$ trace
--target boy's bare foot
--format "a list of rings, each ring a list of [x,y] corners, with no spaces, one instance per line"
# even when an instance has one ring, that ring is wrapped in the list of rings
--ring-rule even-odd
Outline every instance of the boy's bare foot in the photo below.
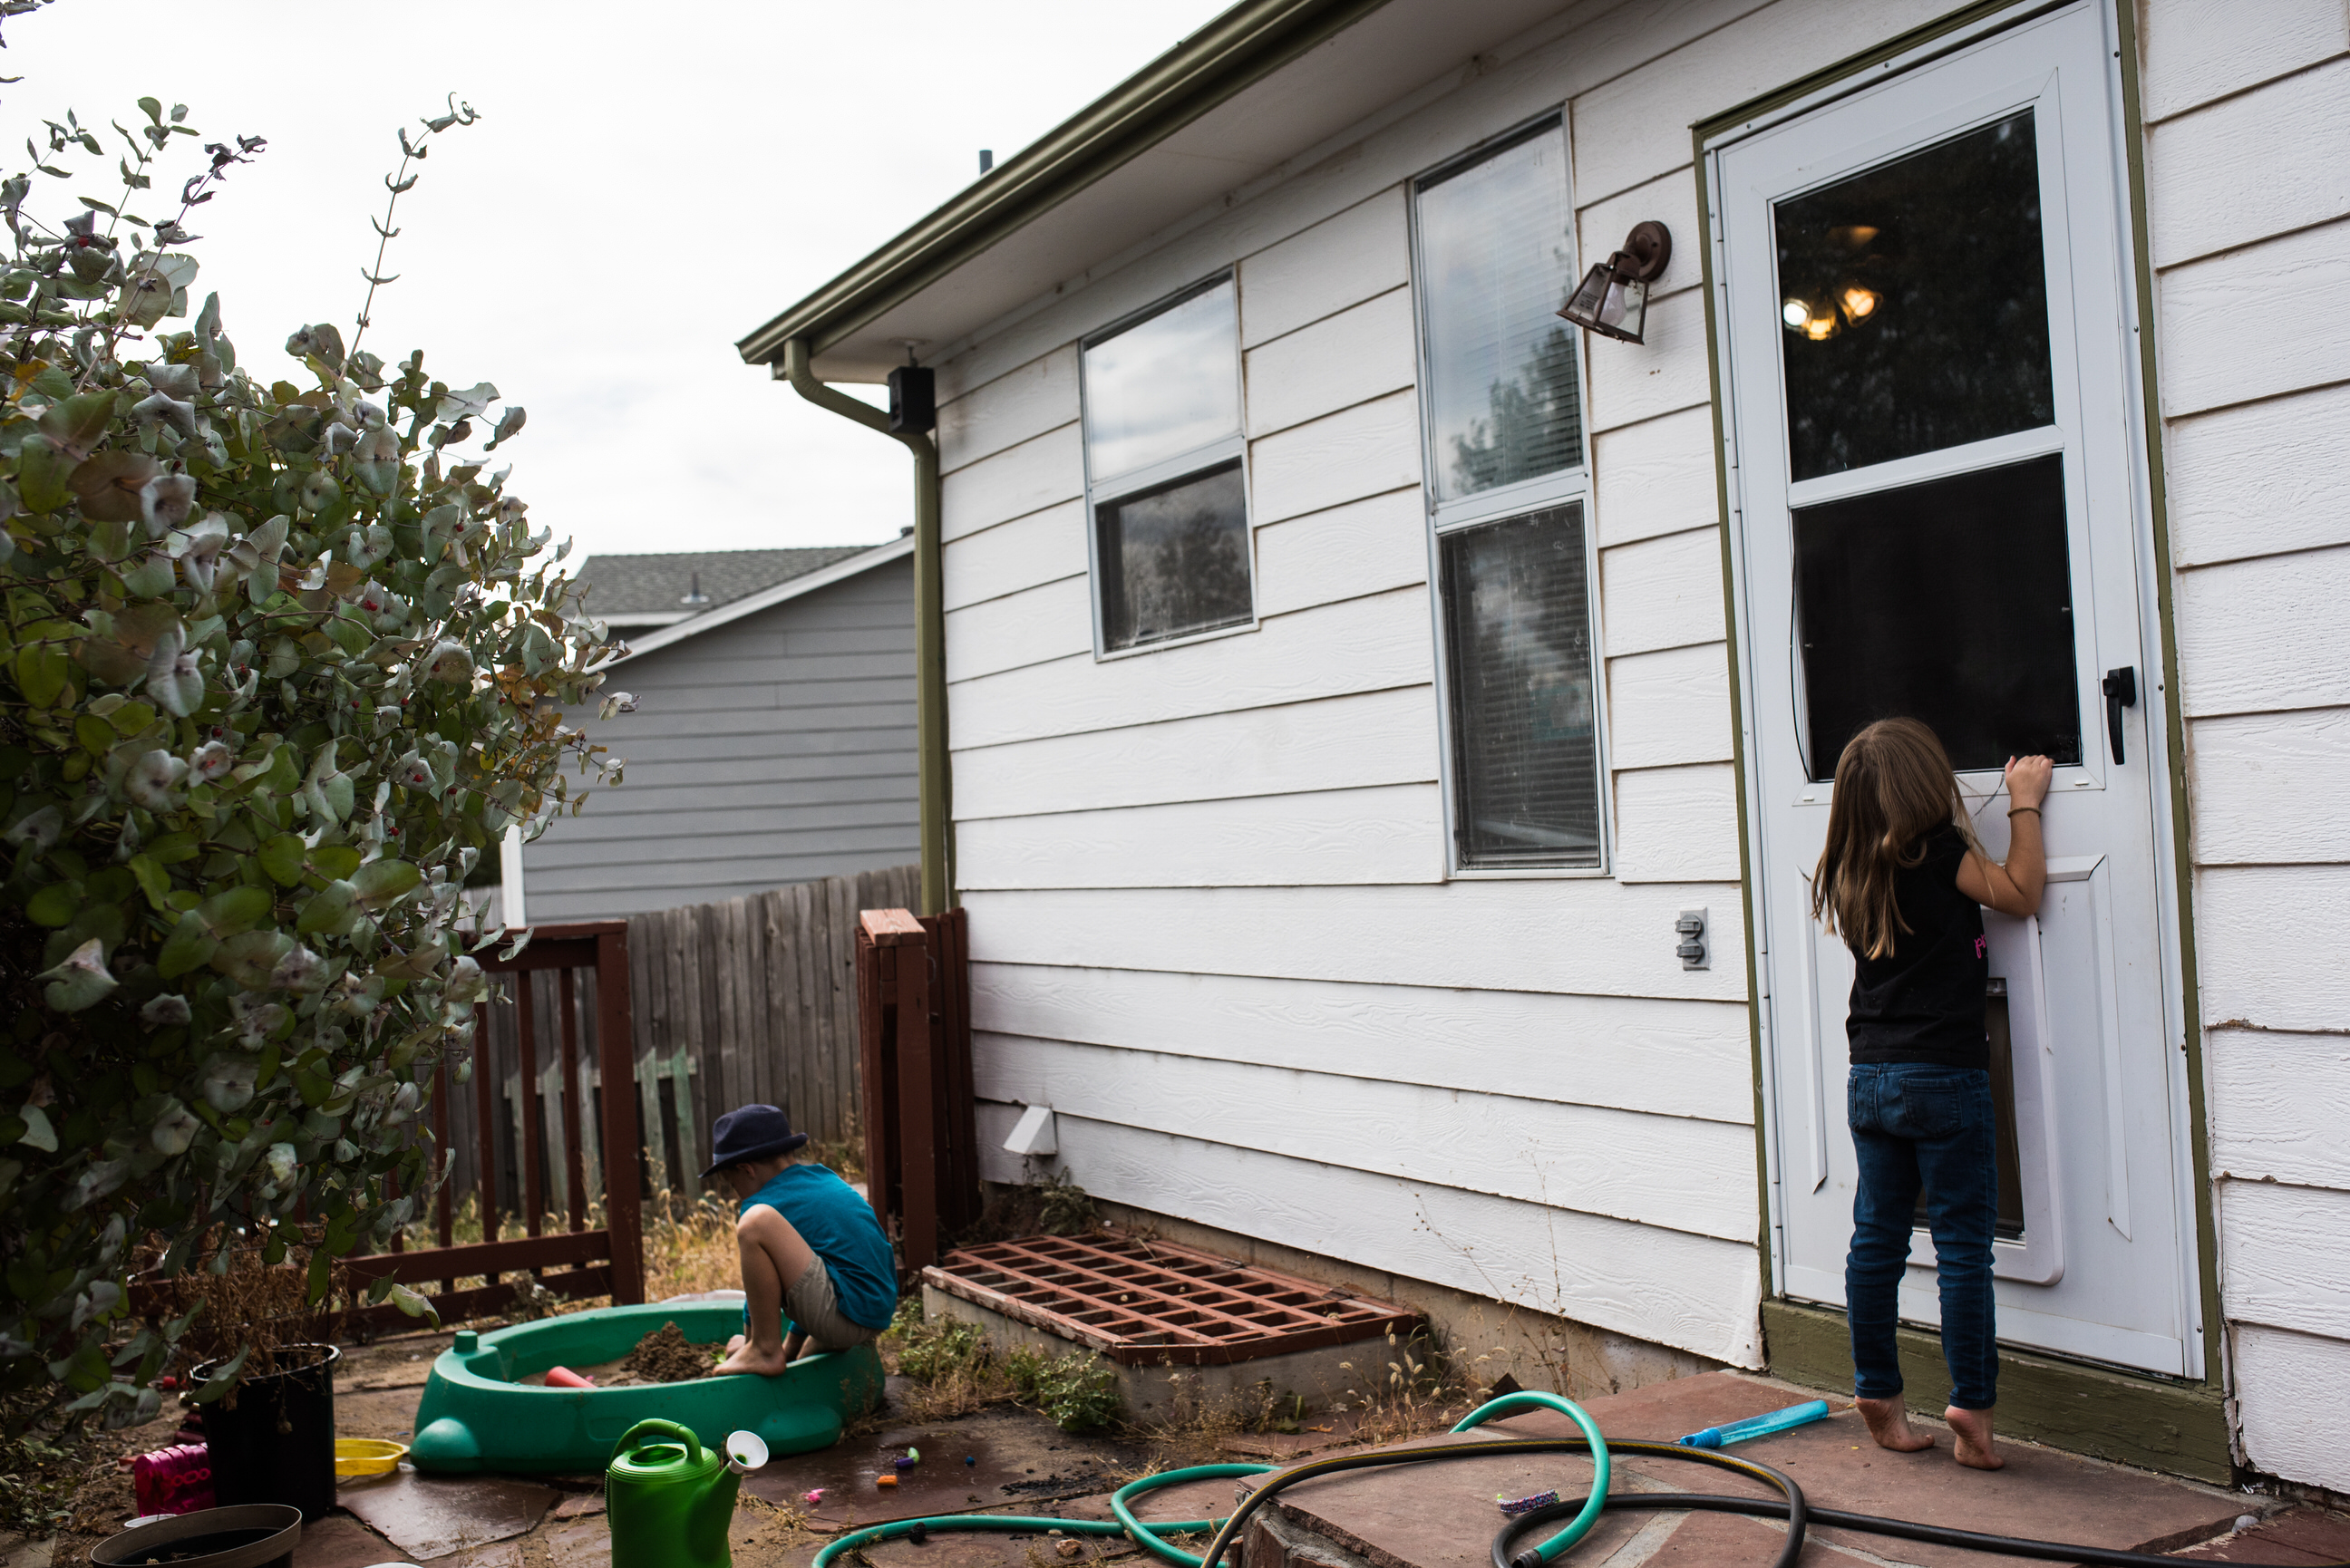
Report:
[[[1951,1406],[1945,1409],[1945,1418],[1952,1429],[1954,1443],[1953,1455],[1959,1463],[1970,1468],[1990,1470],[2003,1468],[2004,1460],[1996,1451],[1993,1436],[1993,1411],[1989,1408],[1971,1410]]]
[[[718,1376],[743,1374],[771,1376],[781,1374],[788,1366],[783,1345],[779,1342],[770,1346],[762,1346],[754,1341],[736,1347],[710,1375]]]
[[[1874,1440],[1882,1448],[1898,1452],[1913,1452],[1933,1448],[1934,1440],[1930,1435],[1917,1431],[1908,1424],[1904,1398],[1898,1395],[1886,1398],[1856,1398],[1855,1402]]]

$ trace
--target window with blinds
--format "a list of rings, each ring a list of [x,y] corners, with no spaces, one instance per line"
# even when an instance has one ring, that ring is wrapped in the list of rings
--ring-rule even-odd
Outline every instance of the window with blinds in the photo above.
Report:
[[[1468,867],[1548,866],[1586,867],[1601,864],[1595,679],[1582,509],[1578,504],[1448,533],[1440,540],[1450,711],[1454,753],[1455,836],[1459,863]]]
[[[1606,867],[1604,766],[1592,598],[1594,576],[1577,337],[1555,315],[1575,277],[1565,125],[1555,115],[1421,179],[1414,189],[1415,292],[1420,315],[1427,503],[1436,549],[1452,863],[1458,872],[1594,871]]]
[[[1082,393],[1088,494],[1092,520],[1098,650],[1106,655],[1250,624],[1254,619],[1241,420],[1236,302],[1233,280],[1227,275],[1193,288],[1087,341],[1082,355]]]
[[[1564,129],[1555,119],[1494,151],[1421,182],[1417,207],[1432,483],[1437,500],[1451,500],[1581,465],[1582,430],[1575,334],[1555,314],[1574,280]]]

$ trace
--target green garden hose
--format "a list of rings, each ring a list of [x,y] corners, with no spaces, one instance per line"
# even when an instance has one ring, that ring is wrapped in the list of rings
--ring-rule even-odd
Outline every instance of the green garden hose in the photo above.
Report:
[[[1131,1512],[1131,1501],[1153,1490],[1190,1481],[1262,1474],[1276,1467],[1247,1464],[1209,1464],[1144,1477],[1119,1488],[1111,1497],[1112,1521],[1074,1520],[1028,1516],[959,1514],[893,1521],[851,1532],[827,1543],[816,1555],[810,1568],[829,1568],[836,1558],[873,1542],[913,1535],[916,1532],[984,1531],[1059,1532],[1067,1535],[1118,1535],[1129,1537],[1147,1551],[1181,1568],[1201,1568],[1202,1559],[1164,1541],[1157,1532],[1194,1532],[1214,1531],[1222,1521],[1211,1519],[1147,1525]]]
[[[1611,1477],[1610,1452],[1595,1422],[1578,1405],[1564,1397],[1542,1391],[1521,1390],[1491,1400],[1464,1417],[1451,1430],[1453,1434],[1464,1433],[1486,1421],[1530,1408],[1547,1408],[1568,1415],[1587,1438],[1594,1471],[1586,1502],[1566,1527],[1534,1548],[1533,1555],[1545,1564],[1583,1538],[1596,1525],[1607,1503]]]
[[[1504,1523],[1490,1547],[1492,1568],[1543,1568],[1587,1532],[1609,1501],[1610,1449],[1586,1412],[1564,1397],[1523,1390],[1489,1402],[1464,1417],[1452,1430],[1459,1434],[1503,1415],[1537,1407],[1570,1416],[1586,1436],[1575,1438],[1498,1438],[1334,1456],[1293,1466],[1250,1492],[1227,1519],[1146,1525],[1132,1514],[1131,1501],[1148,1491],[1188,1481],[1263,1474],[1278,1467],[1242,1464],[1196,1466],[1144,1478],[1118,1489],[1112,1497],[1113,1521],[994,1515],[948,1515],[872,1526],[840,1536],[817,1552],[810,1568],[830,1568],[842,1554],[879,1541],[941,1531],[1057,1531],[1066,1535],[1124,1536],[1177,1568],[1208,1568],[1238,1559],[1238,1540],[1249,1519],[1278,1493],[1300,1482],[1357,1469],[1518,1454],[1589,1453],[1595,1471],[1587,1498],[1554,1504]],[[1745,1476],[1780,1492],[1777,1499],[1673,1492],[1619,1497],[1613,1503],[1626,1509],[1732,1511],[1787,1521],[1772,1568],[1796,1568],[1811,1521],[1966,1550],[2108,1568],[2174,1568],[2179,1559],[2157,1554],[2022,1539],[1809,1507],[1800,1487],[1781,1470],[1742,1456],[1659,1440],[1617,1439],[1618,1453],[1698,1464]],[[1565,1529],[1532,1551],[1516,1551],[1515,1537],[1566,1515],[1575,1514]],[[1193,1555],[1164,1541],[1158,1532],[1215,1532],[1203,1555]],[[2272,1568],[2277,1565],[2238,1563],[2234,1568]],[[2320,1564],[2316,1568],[2350,1568],[2346,1563]]]

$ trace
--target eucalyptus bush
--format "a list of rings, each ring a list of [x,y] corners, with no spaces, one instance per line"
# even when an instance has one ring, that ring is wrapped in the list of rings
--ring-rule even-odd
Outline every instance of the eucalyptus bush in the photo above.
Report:
[[[215,295],[187,317],[197,265],[185,225],[261,140],[216,141],[159,219],[137,217],[167,154],[197,140],[183,109],[149,99],[117,162],[119,190],[53,224],[31,211],[35,174],[74,180],[67,161],[109,150],[68,114],[0,193],[13,247],[0,286],[0,1390],[57,1396],[117,1427],[148,1417],[189,1314],[131,1321],[133,1281],[182,1279],[294,1262],[319,1301],[336,1257],[384,1241],[415,1214],[437,1175],[421,1126],[432,1064],[448,1052],[462,1083],[484,979],[460,897],[466,874],[507,829],[584,803],[559,771],[568,756],[592,779],[605,761],[555,710],[591,700],[608,649],[552,566],[561,559],[490,459],[525,423],[488,381],[456,388],[427,373],[419,352],[390,369],[328,324],[303,326],[286,343],[301,379],[268,379],[240,364]],[[394,202],[425,149],[403,131]],[[425,136],[472,119],[454,103]],[[244,1351],[199,1397],[226,1390]],[[230,1344],[250,1325],[214,1324]]]

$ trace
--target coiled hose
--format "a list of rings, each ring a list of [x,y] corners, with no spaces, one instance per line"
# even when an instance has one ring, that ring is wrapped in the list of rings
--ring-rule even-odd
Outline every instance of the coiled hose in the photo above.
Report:
[[[1354,1470],[1515,1454],[1586,1453],[1595,1468],[1589,1493],[1508,1520],[1492,1540],[1492,1568],[1543,1568],[1588,1533],[1605,1510],[1721,1511],[1785,1520],[1788,1526],[1772,1568],[1795,1568],[1811,1523],[1996,1554],[2114,1568],[2182,1568],[2178,1557],[1972,1532],[1809,1506],[1798,1483],[1773,1467],[1742,1456],[1651,1439],[1604,1439],[1586,1412],[1560,1396],[1527,1391],[1497,1398],[1473,1411],[1452,1429],[1456,1434],[1518,1410],[1542,1407],[1566,1414],[1585,1433],[1581,1438],[1492,1439],[1336,1456],[1292,1467],[1252,1491],[1227,1519],[1145,1524],[1131,1511],[1135,1500],[1154,1490],[1194,1480],[1265,1474],[1276,1467],[1243,1464],[1201,1465],[1147,1477],[1119,1488],[1111,1498],[1113,1521],[996,1515],[950,1515],[878,1525],[845,1533],[818,1552],[810,1568],[829,1568],[839,1556],[879,1541],[946,1531],[1058,1531],[1068,1535],[1125,1535],[1154,1555],[1180,1568],[1239,1568],[1235,1548],[1250,1518],[1279,1493],[1300,1482]],[[1611,1452],[1705,1465],[1766,1484],[1779,1494],[1776,1498],[1685,1492],[1610,1494]],[[1195,1555],[1163,1539],[1160,1532],[1215,1532],[1204,1552]],[[1563,1519],[1566,1527],[1530,1550],[1514,1549],[1520,1537]],[[2282,1568],[2288,1565],[2234,1563],[2230,1568]]]

